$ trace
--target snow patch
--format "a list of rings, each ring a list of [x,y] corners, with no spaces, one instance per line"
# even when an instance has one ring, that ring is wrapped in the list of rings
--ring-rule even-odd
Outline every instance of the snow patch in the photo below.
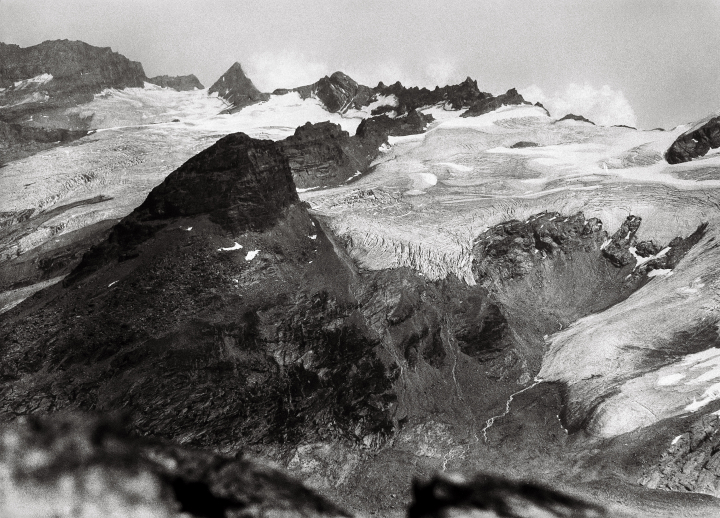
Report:
[[[659,386],[668,386],[673,385],[685,378],[685,374],[681,373],[676,373],[664,376],[658,379],[657,384]]]
[[[678,443],[682,437],[682,435],[679,435],[672,440],[671,445],[674,445]]]
[[[230,247],[219,248],[218,251],[232,251],[244,248],[239,243],[235,242],[234,241],[234,245]]]
[[[317,239],[317,235],[311,235],[313,236],[308,236],[310,239],[315,240]]]
[[[38,86],[47,83],[53,79],[53,75],[46,73],[34,77],[19,81],[14,83],[14,89],[19,90],[24,89],[31,86]]]
[[[655,269],[648,273],[647,276],[649,278],[663,276],[671,276],[674,272],[670,269]]]
[[[246,261],[250,261],[254,259],[260,251],[261,250],[252,250],[254,251],[250,251],[246,254],[245,259]]]
[[[113,286],[114,285],[118,282],[120,281],[114,281],[108,285],[108,288]]]

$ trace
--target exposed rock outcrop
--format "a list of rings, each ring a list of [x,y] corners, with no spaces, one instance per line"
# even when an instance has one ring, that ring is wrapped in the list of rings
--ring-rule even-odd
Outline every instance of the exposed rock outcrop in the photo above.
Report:
[[[670,165],[685,162],[705,155],[712,149],[720,148],[720,115],[710,119],[699,127],[692,129],[687,132],[680,135],[665,153],[665,158]]]
[[[712,413],[702,417],[692,424],[689,431],[676,437],[669,448],[663,453],[659,462],[646,470],[639,482],[650,489],[660,489],[683,492],[689,491],[708,494],[720,498],[720,418]]]
[[[366,172],[370,164],[380,153],[380,147],[387,142],[387,137],[422,133],[433,118],[414,111],[406,116],[393,118],[384,115],[363,120],[352,137],[338,125],[328,122],[314,124],[308,123],[296,129],[295,134],[277,144],[283,151],[289,160],[295,183],[298,188],[329,187],[340,185]]]
[[[357,109],[367,105],[372,94],[372,90],[366,86],[359,84],[344,73],[337,71],[330,76],[326,76],[313,84],[290,89],[278,89],[272,92],[278,96],[292,91],[298,92],[303,99],[314,97],[318,98],[330,113],[343,113],[352,108]]]
[[[445,103],[452,109],[457,110],[468,107],[480,100],[492,97],[489,93],[482,92],[478,89],[477,82],[468,77],[465,81],[456,85],[448,85],[441,87],[436,86],[433,91],[426,88],[410,87],[403,86],[399,81],[389,86],[379,83],[373,90],[375,94],[387,97],[392,96],[398,99],[398,105],[392,108],[399,114],[409,113],[422,107],[434,105],[440,103]],[[372,115],[381,114],[383,110],[381,105]]]
[[[80,414],[69,414],[50,418],[29,417],[0,429],[0,467],[4,475],[0,481],[0,514],[9,517],[51,516],[198,517],[215,517],[236,516],[259,517],[280,515],[291,517],[350,517],[348,513],[280,471],[256,461],[240,457],[233,458],[179,446],[130,438],[119,421]]]
[[[555,120],[556,123],[568,120],[573,121],[583,122],[595,125],[595,123],[593,122],[581,115],[577,115],[570,113],[564,116],[556,121]]]
[[[537,147],[540,145],[536,143],[528,141],[520,141],[510,146],[511,149],[524,148],[533,147]]]
[[[196,89],[203,89],[204,87],[195,75],[191,74],[192,75],[178,76],[171,76],[165,75],[153,77],[148,79],[148,82],[165,88],[170,88],[179,91],[190,91]]]
[[[222,98],[231,104],[230,112],[238,110],[250,105],[269,99],[269,94],[260,92],[245,74],[240,63],[236,62],[209,88],[208,93],[211,94],[216,93]]]
[[[502,106],[513,105],[530,105],[532,104],[526,101],[514,88],[509,90],[504,94],[499,95],[495,97],[491,96],[479,99],[470,106],[468,110],[461,115],[461,117],[472,117],[481,115],[496,110]]]

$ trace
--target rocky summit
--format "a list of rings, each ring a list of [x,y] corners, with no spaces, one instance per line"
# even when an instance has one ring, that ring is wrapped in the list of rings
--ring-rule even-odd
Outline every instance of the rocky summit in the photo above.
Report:
[[[24,48],[17,46],[0,43],[0,91],[0,119],[6,122],[19,122],[27,115],[51,107],[62,107],[80,104],[92,99],[92,95],[106,88],[142,87],[146,78],[142,65],[106,48],[95,47],[79,41],[55,40]]]
[[[111,51],[74,42],[47,42],[32,48],[3,45],[0,97],[0,514],[11,516],[401,516],[714,516],[719,514],[718,419],[720,224],[717,199],[720,162],[713,126],[716,115],[663,132],[590,123],[582,114],[557,118],[513,89],[493,94],[471,79],[427,89],[391,81],[368,88],[339,71],[308,85],[262,94],[236,63],[208,91],[192,76],[146,78],[141,66]]]
[[[230,111],[237,109],[265,100],[269,98],[268,94],[261,93],[252,82],[245,74],[240,63],[236,62],[207,90],[209,94],[216,93],[231,105]]]

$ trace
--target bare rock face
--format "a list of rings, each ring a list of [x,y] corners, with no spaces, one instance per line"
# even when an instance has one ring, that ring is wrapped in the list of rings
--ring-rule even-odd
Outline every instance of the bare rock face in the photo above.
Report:
[[[348,132],[342,130],[339,125],[328,122],[315,124],[307,123],[303,126],[297,128],[294,135],[278,143],[287,157],[291,168],[296,185],[300,188],[340,185],[364,170],[377,152],[377,146],[366,156],[358,146],[359,140],[350,136]]]
[[[327,187],[340,185],[366,172],[370,164],[380,153],[380,146],[387,142],[388,136],[404,135],[422,133],[432,117],[415,111],[403,117],[391,118],[384,115],[363,120],[352,137],[338,125],[328,122],[314,124],[308,123],[296,129],[295,134],[276,144],[288,158],[295,183],[298,188]]]
[[[408,511],[408,518],[474,517],[501,518],[598,518],[611,516],[602,506],[576,498],[537,484],[512,481],[487,475],[479,475],[469,481],[459,477],[437,476],[427,482],[415,482],[413,488],[414,499]]]
[[[672,491],[705,493],[716,497],[720,497],[720,419],[717,415],[709,414],[703,416],[692,424],[689,431],[676,437],[670,447],[665,451],[657,464],[647,469],[639,482],[650,489],[662,489]]]
[[[522,276],[530,272],[538,262],[547,257],[562,253],[569,254],[575,251],[598,251],[606,236],[601,221],[596,218],[586,220],[582,212],[568,217],[556,212],[534,215],[525,222],[514,220],[493,227],[476,238],[473,249],[473,254],[476,258],[473,264],[473,271],[478,280],[489,276],[498,279],[509,279]]]
[[[0,118],[7,122],[18,122],[23,116],[48,107],[68,107],[92,100],[92,95],[106,88],[142,87],[146,77],[141,64],[130,60],[110,49],[97,47],[78,41],[56,40],[25,48],[0,43],[0,88],[6,88],[0,95],[0,104],[5,105],[0,111]]]
[[[715,149],[720,147],[720,117],[714,117],[698,128],[685,133],[678,137],[666,152],[665,157],[666,161],[671,164],[686,162],[705,155],[711,149]]]
[[[581,115],[577,115],[570,113],[557,120],[556,123],[568,120],[583,122],[595,125],[595,123],[593,122]]]
[[[372,91],[369,87],[359,84],[344,73],[337,71],[330,76],[326,76],[313,84],[290,89],[277,89],[272,93],[280,95],[290,92],[298,92],[303,99],[314,97],[318,98],[330,113],[343,113],[352,108],[358,109],[369,104],[369,100],[372,95]]]
[[[0,515],[21,518],[33,516],[213,517],[247,516],[348,517],[348,513],[278,470],[239,456],[234,458],[157,442],[144,441],[129,437],[117,420],[81,414],[66,414],[49,418],[28,417],[0,429],[0,467],[4,475],[0,481]]]
[[[236,62],[209,88],[208,94],[218,93],[218,95],[232,105],[231,112],[256,103],[269,99],[269,95],[259,91],[252,82],[245,74],[240,64]]]
[[[389,86],[379,83],[373,90],[375,94],[388,97],[392,95],[398,99],[398,105],[391,108],[398,114],[401,115],[423,107],[445,102],[450,108],[457,110],[468,107],[480,100],[492,97],[489,93],[482,92],[478,89],[477,81],[468,77],[465,81],[456,85],[448,85],[430,90],[426,88],[410,87],[403,86],[399,81]],[[378,115],[386,111],[382,105],[372,115]]]
[[[191,74],[192,75],[178,76],[169,76],[165,75],[153,77],[148,79],[148,82],[165,88],[170,88],[179,91],[190,91],[196,89],[203,89],[204,87],[200,82],[196,76]]]
[[[151,191],[144,203],[114,227],[108,240],[90,250],[69,279],[74,279],[99,267],[107,261],[117,258],[124,260],[134,256],[136,247],[150,238],[172,218],[189,217],[205,214],[212,221],[228,231],[236,233],[250,230],[261,231],[274,225],[289,206],[299,201],[287,160],[272,141],[254,140],[241,132],[223,138],[214,145],[194,157],[168,176],[161,184]]]
[[[532,104],[526,101],[514,88],[509,90],[504,94],[482,98],[473,103],[467,111],[460,116],[462,117],[473,117],[488,113],[506,105],[530,105]]]

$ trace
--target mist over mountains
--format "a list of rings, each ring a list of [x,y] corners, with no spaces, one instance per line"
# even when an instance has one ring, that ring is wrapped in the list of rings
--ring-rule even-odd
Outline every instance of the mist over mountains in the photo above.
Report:
[[[486,92],[475,78],[427,89],[391,80],[364,86],[340,70],[308,83],[262,92],[237,61],[206,90],[194,75],[147,77],[142,66],[109,49],[58,39],[27,48],[0,43],[0,409],[3,512],[10,516],[78,516],[90,513],[160,516],[343,516],[371,514],[421,516],[709,516],[720,510],[718,350],[718,190],[720,183],[720,119],[716,114],[670,130],[636,130],[631,108],[616,91],[601,91],[625,122],[604,120],[592,90],[572,87],[568,93],[585,101],[573,104],[535,90]]]

